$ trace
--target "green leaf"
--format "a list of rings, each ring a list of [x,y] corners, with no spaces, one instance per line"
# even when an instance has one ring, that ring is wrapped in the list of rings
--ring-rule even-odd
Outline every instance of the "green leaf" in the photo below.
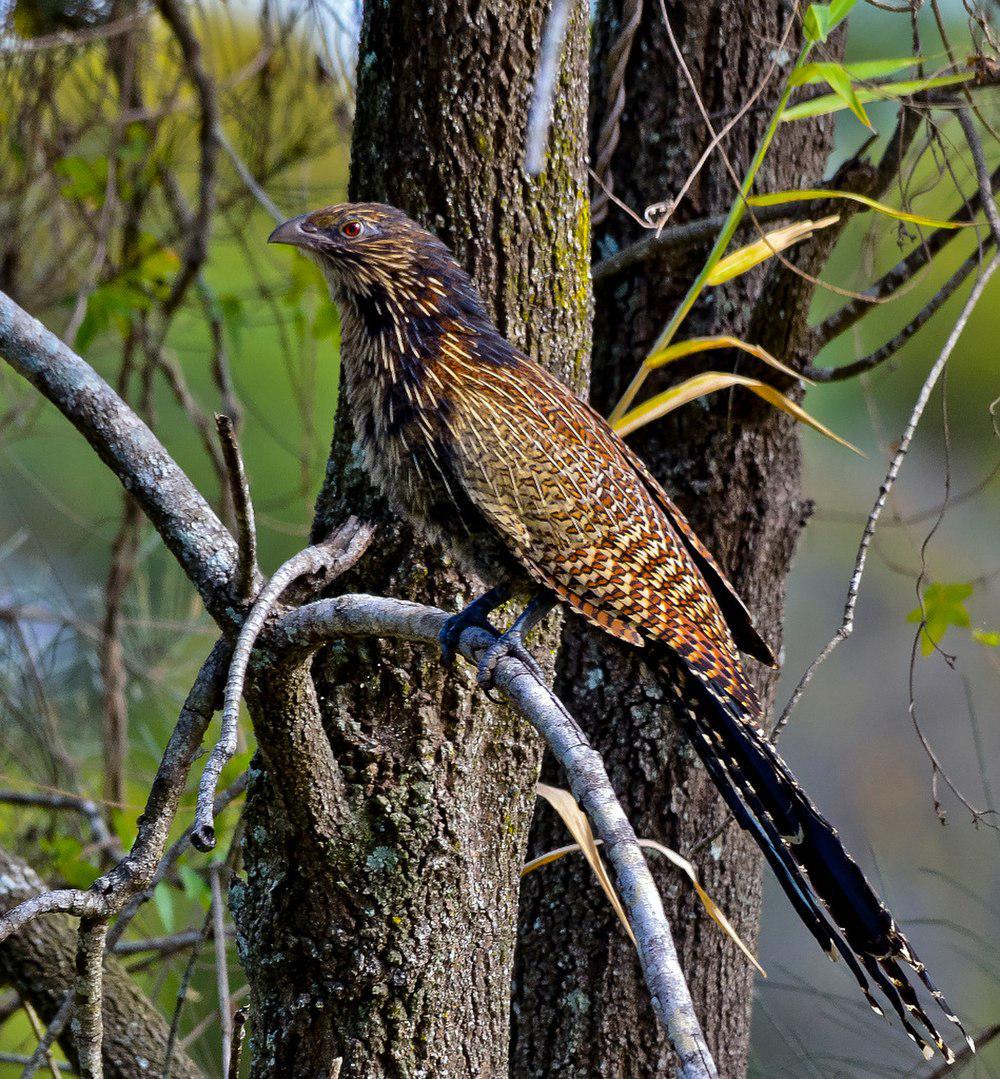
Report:
[[[115,326],[125,332],[136,311],[149,309],[151,301],[149,297],[126,281],[112,281],[96,289],[89,297],[85,314],[78,331],[74,345],[77,351],[84,352],[97,337]]]
[[[178,873],[184,893],[187,897],[207,910],[211,901],[211,888],[200,874],[191,867],[185,864],[181,864],[178,869]]]
[[[53,173],[65,180],[60,189],[60,194],[65,198],[98,207],[103,204],[106,192],[108,175],[108,160],[102,157],[92,160],[79,155],[71,155],[58,160],[53,167]]]
[[[996,631],[972,630],[972,636],[977,642],[986,647],[1000,647],[1000,632]]]
[[[856,117],[868,128],[872,130],[872,125],[858,97],[849,75],[839,64],[831,64],[825,75],[827,81],[836,94],[842,98]]]
[[[787,202],[810,201],[818,199],[844,199],[857,202],[892,218],[936,229],[954,229],[974,226],[976,222],[943,221],[897,209],[858,193],[828,189],[796,189],[787,191],[750,196],[747,201],[750,206],[767,206],[783,204]]]
[[[153,891],[153,901],[165,931],[168,935],[173,932],[175,923],[173,899],[170,887],[167,883],[161,881]]]
[[[143,160],[149,150],[149,135],[145,125],[138,123],[133,123],[128,126],[125,140],[118,149],[117,154],[120,160],[124,162],[137,162]]]
[[[82,889],[89,888],[100,874],[99,869],[85,860],[82,856],[84,846],[79,840],[69,836],[62,835],[49,839],[39,840],[39,847],[51,858],[55,871],[71,887]]]
[[[831,4],[812,4],[807,11],[803,23],[804,32],[808,40],[814,42],[825,42],[828,36],[849,13],[857,0],[832,0]]]
[[[907,615],[907,621],[919,623],[923,621],[921,645],[922,654],[928,656],[938,647],[951,626],[966,628],[970,626],[970,618],[964,602],[972,595],[973,585],[969,583],[935,583],[928,586],[923,595],[923,610],[919,606]]]
[[[798,85],[805,81],[818,77],[827,83],[838,97],[846,104],[862,123],[870,129],[872,126],[853,86],[851,76],[843,66],[834,62],[817,62],[806,65],[794,74],[792,80],[793,84]]]
[[[973,72],[964,72],[959,74],[939,77],[883,83],[875,87],[858,87],[855,91],[858,100],[863,103],[884,100],[888,100],[911,95],[933,88],[956,85],[973,80],[975,76]],[[839,94],[821,96],[786,108],[781,117],[782,123],[824,115],[844,108],[848,105]]]
[[[903,57],[889,59],[862,61],[840,65],[852,80],[866,80],[886,77],[924,61],[925,57]],[[794,71],[791,81],[796,86],[825,81],[825,76],[820,69],[825,65],[821,63],[808,63]]]

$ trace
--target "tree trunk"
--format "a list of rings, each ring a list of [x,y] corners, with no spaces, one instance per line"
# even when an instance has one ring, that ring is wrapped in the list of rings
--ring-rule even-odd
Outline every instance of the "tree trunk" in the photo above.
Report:
[[[333,646],[307,671],[277,675],[258,664],[249,691],[261,755],[248,794],[245,847],[246,880],[233,888],[241,953],[252,991],[250,1023],[254,1076],[327,1076],[343,1057],[342,1076],[500,1076],[507,1071],[509,1007],[519,881],[541,750],[528,724],[473,692],[469,671],[442,672],[437,655],[398,644],[367,643]],[[563,57],[549,167],[535,182],[521,168],[529,97],[546,1],[440,0],[431,3],[367,3],[360,48],[350,197],[393,202],[439,233],[472,272],[500,325],[519,346],[582,391],[589,358],[589,212],[585,173],[588,15],[584,0],[575,4]],[[326,483],[320,496],[314,533],[321,538],[350,511],[377,520],[380,532],[357,572],[336,587],[411,598],[456,610],[482,586],[460,578],[439,551],[421,544],[377,503],[351,455],[351,424],[341,400]]]
[[[670,1051],[656,1026],[634,952],[581,859],[568,858],[529,877],[522,898],[513,1015],[512,1075],[617,1076],[673,1075]],[[790,419],[739,392],[695,403],[629,438],[678,502],[741,593],[776,652],[780,643],[785,583],[796,539],[809,511],[801,497],[799,444]],[[724,808],[663,704],[662,693],[643,671],[636,651],[620,647],[573,619],[568,624],[558,662],[556,690],[599,748],[636,831],[686,854],[724,819]],[[621,120],[621,140],[612,163],[615,194],[638,212],[677,193],[710,139],[670,45],[658,0],[647,0],[626,72],[628,104]],[[732,117],[763,79],[791,13],[791,6],[751,0],[667,4],[671,25],[716,129]],[[685,972],[721,1076],[736,1077],[746,1072],[754,972],[732,943],[718,931],[678,872],[661,862],[654,866]],[[704,261],[708,246],[636,266],[596,287],[592,401],[604,414],[610,410]],[[677,337],[731,333],[761,344],[790,363],[801,362],[802,334],[812,287],[780,267],[755,271],[707,293]],[[751,841],[733,825],[695,859],[703,883],[751,946],[756,938],[761,898],[760,860]],[[771,190],[820,179],[831,145],[830,123],[784,124],[757,185]],[[603,124],[610,49],[633,4],[609,0],[598,8],[592,80],[595,131]],[[736,191],[717,153],[697,178],[671,223],[726,211]],[[790,64],[790,57],[723,146],[740,177],[758,143]],[[671,368],[646,384],[644,397],[699,370],[725,369],[757,374],[744,357],[717,352]],[[593,237],[595,261],[646,235],[628,216],[613,206]],[[532,830],[532,854],[565,843],[560,825],[545,812]],[[776,674],[747,660],[766,705],[773,700]],[[796,256],[806,261],[826,255],[816,248]]]

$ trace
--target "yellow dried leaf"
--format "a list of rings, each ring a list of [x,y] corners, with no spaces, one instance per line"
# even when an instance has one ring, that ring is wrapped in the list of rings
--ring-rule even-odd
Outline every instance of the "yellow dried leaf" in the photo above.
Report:
[[[801,241],[810,238],[814,231],[828,227],[839,220],[839,215],[831,215],[814,222],[810,220],[795,223],[767,232],[762,238],[723,257],[711,270],[706,280],[707,285],[717,285],[743,274],[776,254]]]
[[[539,783],[536,787],[537,794],[545,799],[558,814],[583,853],[607,897],[634,945],[636,942],[625,912],[598,851],[596,842],[588,819],[569,791]],[[528,872],[527,866],[523,872]]]
[[[758,380],[730,373],[716,372],[707,372],[691,378],[651,398],[628,412],[612,425],[622,438],[641,427],[704,395],[734,386],[741,386],[750,390],[769,403],[792,416],[797,420],[861,456],[865,456],[862,452],[814,418],[799,405],[773,387]]]
[[[651,371],[677,359],[700,352],[728,348],[734,348],[746,352],[779,371],[793,378],[812,384],[810,380],[784,364],[760,346],[748,343],[730,335],[718,335],[692,338],[672,345],[665,349],[649,356],[644,365]]]
[[[639,839],[639,845],[645,848],[655,850],[686,874],[708,914],[734,942],[763,976],[767,976],[765,971],[736,931],[727,917],[701,885],[693,865],[673,850],[653,840]],[[581,845],[574,843],[548,852],[528,862],[521,871],[523,877],[537,869],[554,862],[568,854],[582,850]],[[572,800],[572,796],[564,791],[562,793]],[[595,840],[596,845],[600,845],[601,840]]]

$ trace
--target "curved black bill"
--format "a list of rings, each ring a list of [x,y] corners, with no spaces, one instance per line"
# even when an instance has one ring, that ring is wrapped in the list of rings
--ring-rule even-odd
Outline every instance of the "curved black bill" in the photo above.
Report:
[[[303,223],[308,215],[302,215],[291,219],[281,224],[274,229],[268,238],[268,243],[279,244],[284,244],[301,247],[310,246],[315,238],[302,228]]]

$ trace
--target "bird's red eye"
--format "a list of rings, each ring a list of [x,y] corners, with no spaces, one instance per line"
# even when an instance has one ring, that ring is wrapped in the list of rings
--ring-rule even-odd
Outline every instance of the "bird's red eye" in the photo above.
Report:
[[[355,220],[351,220],[344,223],[341,227],[341,231],[342,235],[348,238],[356,238],[362,232],[362,225],[360,221]]]

